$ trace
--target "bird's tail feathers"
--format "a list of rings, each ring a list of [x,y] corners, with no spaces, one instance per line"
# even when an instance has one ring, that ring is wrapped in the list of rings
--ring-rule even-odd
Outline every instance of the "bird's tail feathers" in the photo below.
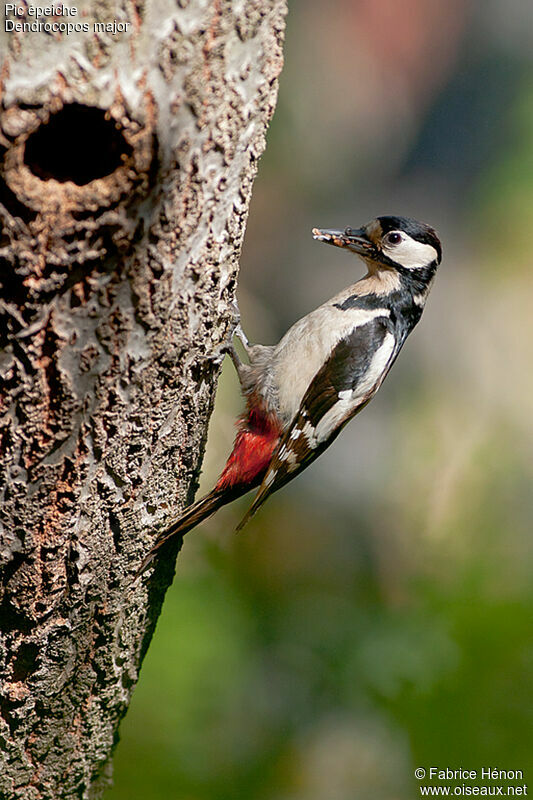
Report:
[[[218,490],[215,488],[208,494],[187,508],[181,517],[160,534],[144,559],[135,576],[134,581],[145,571],[152,562],[159,551],[169,540],[178,535],[183,535],[217,511],[219,508],[232,500],[234,496],[228,496],[228,492]]]
[[[241,531],[250,520],[255,514],[266,499],[266,496],[260,498],[256,497],[254,501],[248,510],[245,515],[236,527],[235,530],[237,532]]]

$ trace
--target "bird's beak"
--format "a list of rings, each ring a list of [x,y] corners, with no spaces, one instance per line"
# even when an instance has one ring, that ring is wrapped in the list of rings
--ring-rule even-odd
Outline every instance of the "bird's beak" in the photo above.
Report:
[[[312,233],[315,239],[335,246],[348,249],[355,253],[364,257],[371,255],[374,248],[374,244],[368,237],[364,228],[357,229],[347,228],[344,231],[313,228]]]

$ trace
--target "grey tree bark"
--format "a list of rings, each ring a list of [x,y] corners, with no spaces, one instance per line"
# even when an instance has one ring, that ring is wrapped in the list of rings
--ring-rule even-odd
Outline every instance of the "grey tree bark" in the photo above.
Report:
[[[285,0],[149,0],[145,2],[80,0],[76,17],[34,17],[21,2],[22,16],[9,15],[15,23],[75,22],[88,27],[78,31],[12,29],[0,34],[0,210],[3,228],[0,240],[2,527],[0,535],[0,794],[1,798],[99,798],[110,779],[112,750],[173,571],[173,558],[158,564],[154,576],[131,589],[130,582],[155,532],[193,498],[223,345],[231,334],[238,261],[253,180],[274,105],[281,66]]]

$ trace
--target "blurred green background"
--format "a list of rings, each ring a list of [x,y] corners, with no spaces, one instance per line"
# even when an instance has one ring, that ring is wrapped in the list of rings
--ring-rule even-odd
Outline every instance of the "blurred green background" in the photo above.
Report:
[[[362,265],[346,253],[312,242],[310,227],[358,226],[379,214],[396,213],[420,218],[436,226],[443,240],[444,259],[423,318],[378,396],[311,468],[273,498],[240,536],[233,533],[249,498],[230,506],[185,539],[177,571],[125,722],[115,760],[115,786],[105,800],[403,800],[419,796],[414,767],[522,769],[533,792],[533,595],[532,270],[530,254],[533,229],[533,5],[527,0],[291,0],[278,106],[255,187],[242,262],[239,296],[245,329],[252,340],[273,344],[293,321],[363,274]],[[224,366],[200,489],[210,489],[230,450],[241,402],[231,366]]]

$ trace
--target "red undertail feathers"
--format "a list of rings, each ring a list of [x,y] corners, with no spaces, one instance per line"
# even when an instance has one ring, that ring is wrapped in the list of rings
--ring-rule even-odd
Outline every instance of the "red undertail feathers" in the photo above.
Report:
[[[241,419],[232,452],[216,485],[215,490],[224,490],[242,487],[247,491],[260,484],[281,435],[281,425],[274,415],[265,413],[261,408],[251,408],[247,415]]]
[[[177,534],[183,535],[214,513],[222,506],[230,502],[261,483],[281,434],[281,426],[276,418],[259,408],[251,408],[240,421],[232,452],[216,485],[211,492],[186,509],[181,517],[159,535],[136,573],[135,579],[146,570],[162,546]]]

